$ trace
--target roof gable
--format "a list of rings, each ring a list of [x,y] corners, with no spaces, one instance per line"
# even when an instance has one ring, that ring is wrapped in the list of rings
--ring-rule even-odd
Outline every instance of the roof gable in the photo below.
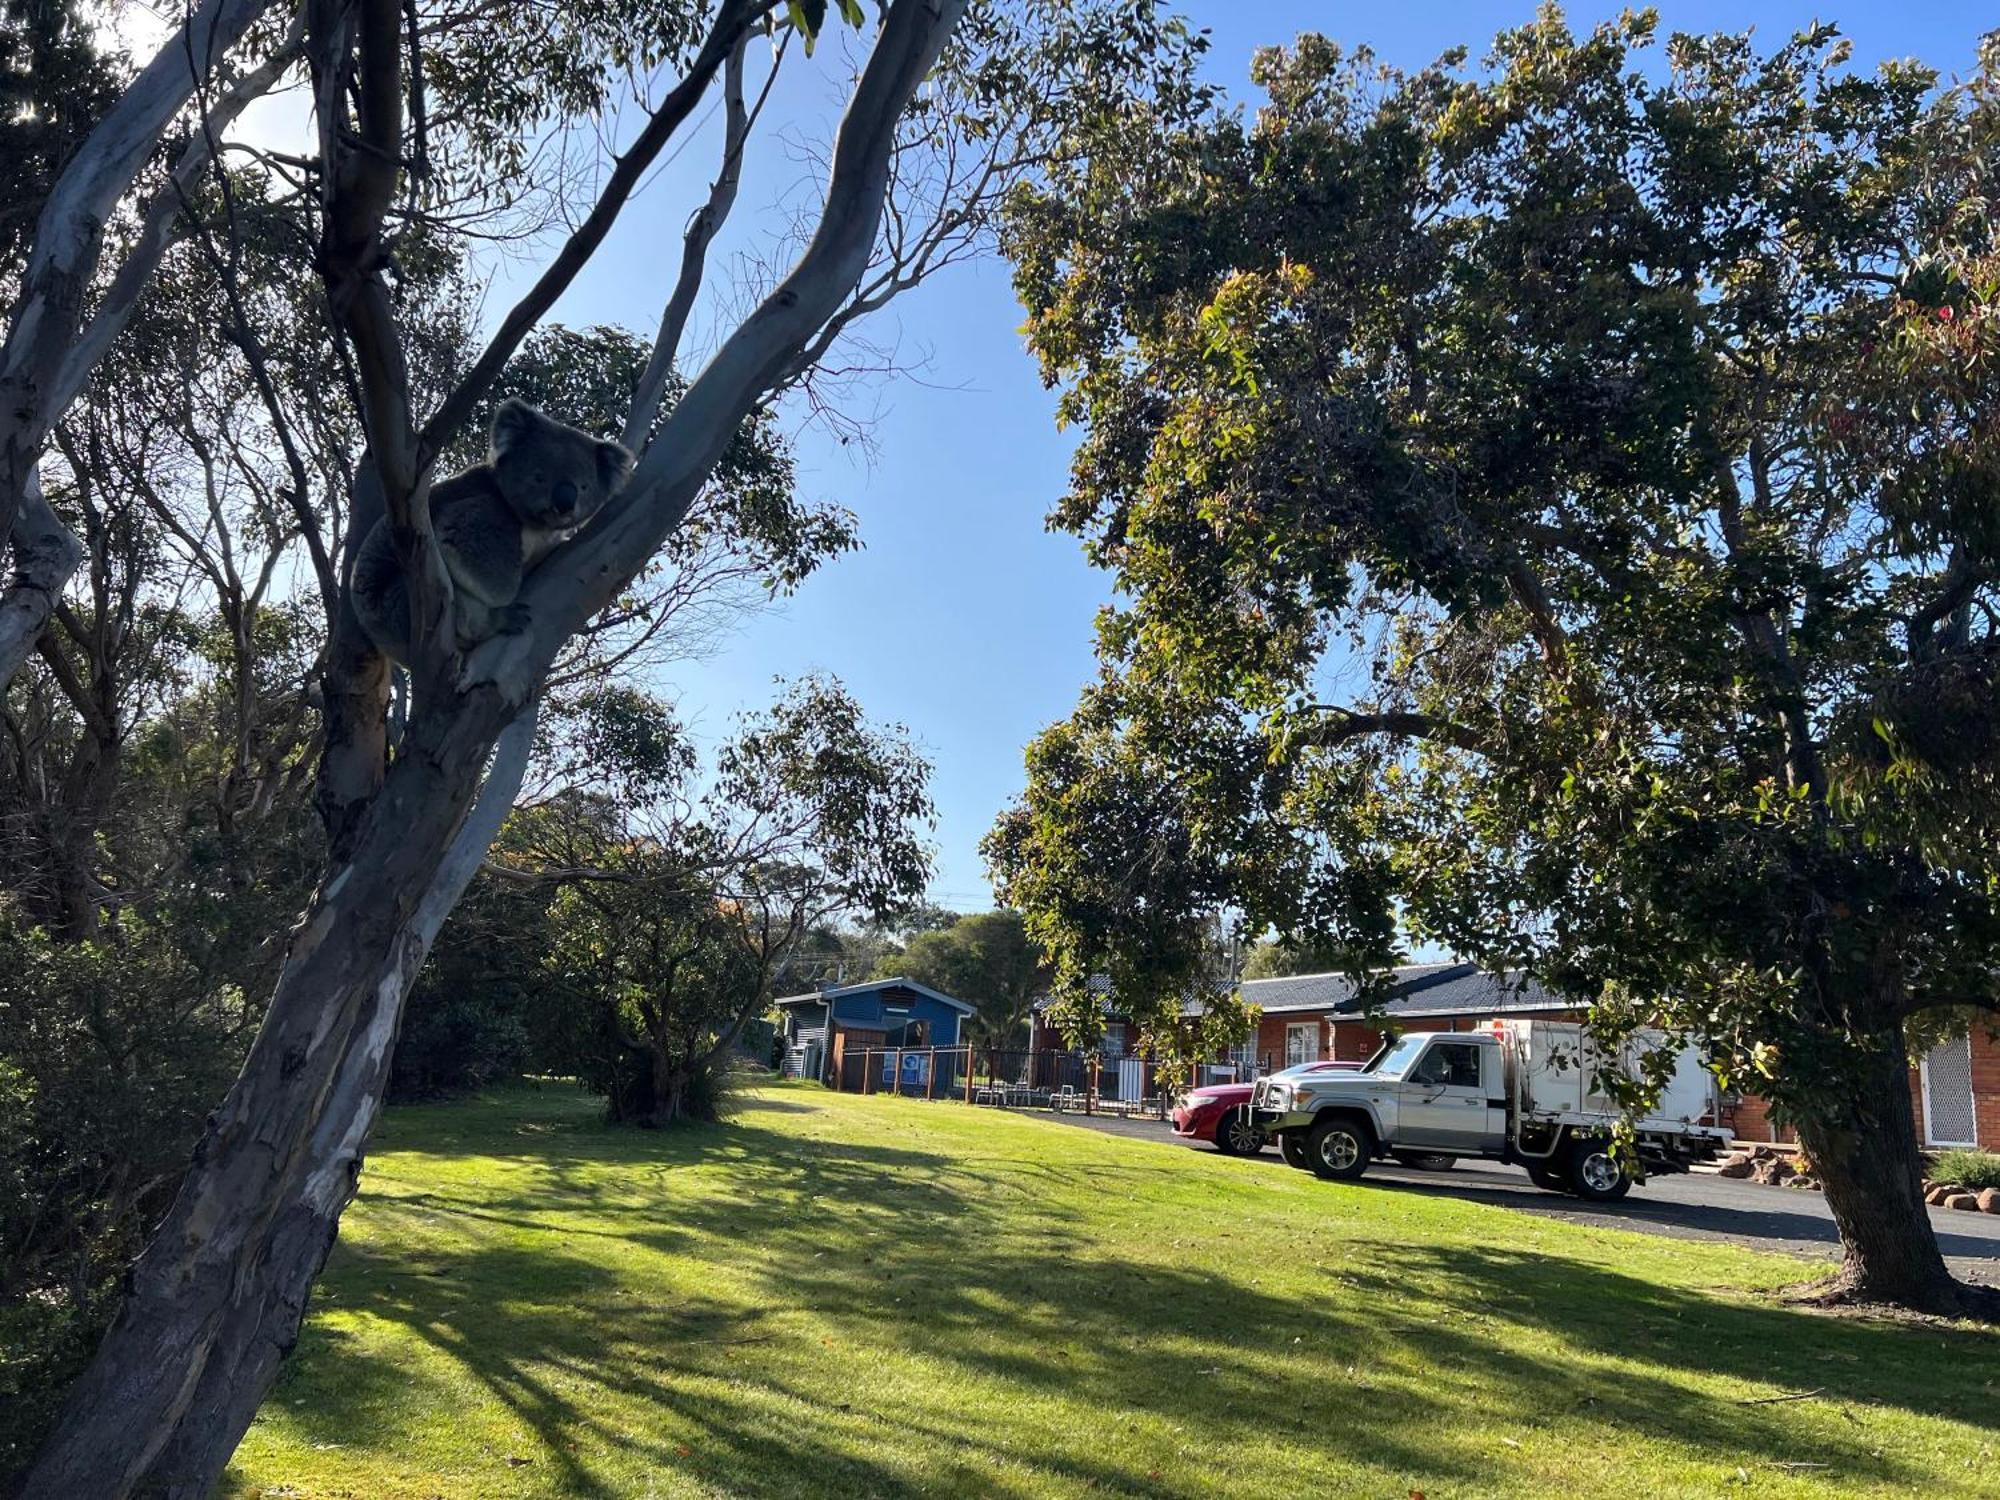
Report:
[[[775,999],[772,1004],[780,1008],[823,1003],[845,997],[872,993],[897,988],[904,989],[952,1008],[965,1015],[975,1014],[974,1006],[915,981],[900,977],[894,977],[823,989]]]

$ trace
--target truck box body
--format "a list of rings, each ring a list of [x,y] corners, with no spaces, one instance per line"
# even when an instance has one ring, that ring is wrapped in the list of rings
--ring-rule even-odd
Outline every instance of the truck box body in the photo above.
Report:
[[[1526,1117],[1594,1118],[1608,1122],[1620,1116],[1620,1105],[1598,1085],[1608,1061],[1585,1027],[1576,1023],[1535,1019],[1495,1022],[1494,1030],[1509,1051],[1518,1111]],[[1702,1065],[1698,1050],[1691,1046],[1679,1050],[1671,1073],[1652,1109],[1635,1125],[1640,1130],[1684,1128],[1713,1117],[1713,1078]],[[1637,1079],[1643,1058],[1667,1045],[1662,1033],[1641,1031],[1627,1041],[1615,1062],[1619,1072]]]

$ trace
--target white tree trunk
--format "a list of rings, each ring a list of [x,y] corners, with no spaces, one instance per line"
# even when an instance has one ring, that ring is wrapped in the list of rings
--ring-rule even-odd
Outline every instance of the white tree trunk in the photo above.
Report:
[[[83,547],[58,518],[44,497],[38,467],[29,467],[11,537],[13,573],[0,597],[0,693],[35,649],[55,605],[82,559]]]
[[[464,731],[411,749],[385,783],[350,860],[329,873],[297,931],[263,1026],[241,1076],[206,1131],[174,1206],[133,1270],[125,1303],[24,1486],[27,1497],[123,1496],[144,1479],[149,1490],[188,1498],[208,1495],[297,1335],[309,1292],[358,1178],[362,1155],[382,1098],[405,996],[439,927],[472,875],[518,790],[533,732],[533,713],[524,711],[510,726],[470,817],[482,756]]]
[[[436,930],[482,857],[498,818],[468,817],[484,769],[503,730],[518,721],[568,637],[634,577],[677,525],[740,425],[858,282],[880,224],[897,121],[959,20],[965,0],[895,0],[840,128],[824,216],[795,269],[725,345],[676,408],[615,514],[548,559],[529,581],[530,629],[483,646],[455,686],[435,663],[417,675],[420,697],[394,765],[323,880],[297,930],[258,1038],[227,1100],[211,1121],[173,1207],[134,1268],[125,1302],[28,1477],[25,1493],[36,1500],[121,1500],[143,1481],[178,1497],[208,1494],[295,1339],[308,1294],[353,1190],[386,1075],[403,999]],[[407,431],[377,417],[407,392],[370,392],[370,437]],[[362,360],[364,383],[388,365]]]
[[[42,210],[0,357],[0,530],[11,550],[14,567],[0,596],[0,692],[30,654],[82,552],[41,495],[37,465],[48,436],[117,335],[165,249],[173,214],[157,200],[136,247],[84,337],[77,337],[82,307],[101,255],[104,226],[163,136],[214,67],[273,0],[206,0],[166,42],[70,158]],[[190,185],[208,159],[208,140],[281,75],[286,60],[254,71],[216,103],[205,130],[184,154],[175,176]]]

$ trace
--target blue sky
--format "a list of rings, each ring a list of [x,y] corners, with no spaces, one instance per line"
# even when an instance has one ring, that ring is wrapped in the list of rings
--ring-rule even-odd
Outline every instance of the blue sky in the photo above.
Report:
[[[1092,616],[1108,597],[1107,581],[1084,565],[1075,539],[1046,532],[1043,519],[1063,487],[1071,440],[1054,429],[1051,403],[1019,338],[1020,313],[1003,266],[986,264],[955,269],[895,306],[873,333],[929,360],[916,377],[893,378],[872,393],[874,442],[865,454],[809,429],[799,435],[801,483],[811,497],[843,503],[859,515],[866,549],[836,561],[790,601],[747,620],[718,653],[667,668],[655,686],[675,697],[699,735],[719,736],[738,712],[770,701],[773,678],[820,670],[842,678],[875,717],[905,723],[935,762],[939,857],[933,897],[967,911],[991,904],[976,845],[998,811],[1022,787],[1022,747],[1041,728],[1066,714],[1092,670]],[[1408,0],[1383,7],[1282,0],[1197,0],[1183,12],[1213,32],[1212,75],[1245,101],[1251,51],[1310,29],[1373,47],[1385,61],[1413,67],[1460,43],[1478,55],[1495,32],[1531,16],[1529,0]],[[713,151],[704,135],[664,169],[555,313],[569,324],[616,322],[648,335],[673,275],[684,218],[712,172]],[[1829,6],[1773,3],[1670,3],[1660,8],[1666,30],[1755,29],[1772,41],[1819,17],[1839,20],[1864,67],[1887,57],[1916,57],[1952,73],[1970,67],[1980,25],[1977,5],[1928,0]],[[764,239],[782,219],[774,205],[810,185],[802,162],[768,145],[749,165],[728,250]],[[768,115],[778,131],[824,137],[837,108],[838,69],[825,57],[780,83]],[[1568,7],[1579,30],[1620,8],[1606,4]],[[498,308],[520,269],[500,267],[493,294]]]

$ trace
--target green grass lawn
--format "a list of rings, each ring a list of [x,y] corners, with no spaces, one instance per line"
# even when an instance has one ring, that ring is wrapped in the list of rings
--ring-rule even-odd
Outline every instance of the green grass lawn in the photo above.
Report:
[[[758,1092],[731,1125],[661,1135],[601,1127],[593,1101],[558,1087],[388,1114],[294,1361],[239,1453],[226,1494],[397,1500],[726,1495],[1051,1495],[1424,1496],[2000,1495],[2000,1335],[1834,1318],[1776,1306],[1768,1292],[1805,1271],[1798,1261],[1568,1224],[1389,1186],[1325,1184],[1305,1174],[954,1105],[775,1087]],[[1806,1401],[1743,1404],[1812,1389]]]

